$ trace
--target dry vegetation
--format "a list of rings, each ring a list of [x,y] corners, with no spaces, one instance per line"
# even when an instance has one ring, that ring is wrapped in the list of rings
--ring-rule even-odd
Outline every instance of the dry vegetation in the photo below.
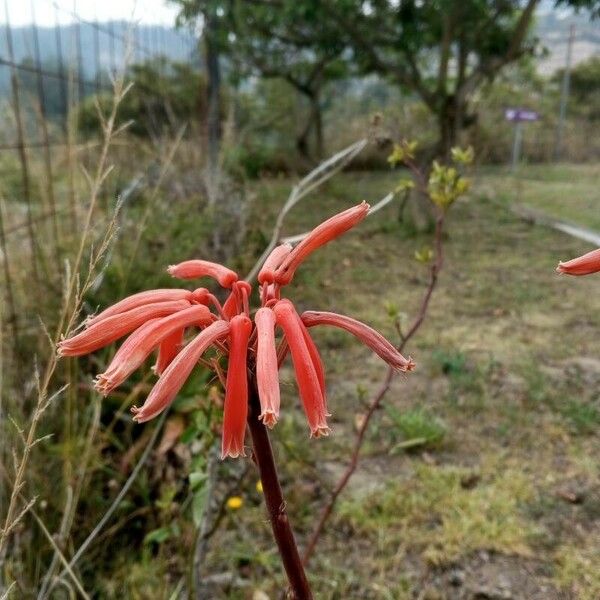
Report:
[[[600,482],[595,463],[600,425],[599,278],[560,278],[552,272],[558,259],[577,255],[589,247],[562,234],[521,221],[488,195],[494,188],[509,202],[513,197],[512,182],[502,171],[484,171],[473,193],[453,209],[448,226],[445,267],[425,325],[408,350],[419,365],[414,375],[396,380],[365,444],[362,462],[325,534],[310,570],[317,598],[460,598],[595,599],[600,592],[600,580],[593,567],[600,554]],[[87,360],[63,362],[51,392],[64,381],[72,383],[41,418],[39,436],[51,435],[33,447],[23,498],[37,498],[33,513],[25,515],[12,539],[2,571],[5,581],[17,580],[12,597],[34,597],[55,553],[39,525],[43,522],[69,560],[118,495],[155,431],[161,438],[113,515],[53,597],[67,597],[76,580],[90,596],[106,598],[175,598],[186,588],[195,545],[194,502],[188,474],[205,471],[215,417],[205,408],[216,393],[198,372],[159,433],[155,425],[132,426],[126,408],[148,390],[149,371],[103,402],[89,390],[91,373],[102,370],[110,353]],[[413,255],[431,241],[397,220],[399,206],[392,204],[307,262],[290,291],[299,307],[339,311],[369,322],[393,339],[395,318],[405,323],[416,310],[427,276],[426,269]],[[302,543],[325,496],[342,469],[369,390],[384,376],[385,366],[341,332],[315,331],[326,363],[334,436],[310,442],[298,405],[289,365],[282,370],[284,417],[273,435],[291,515]],[[127,208],[101,286],[87,294],[87,306],[105,305],[125,293],[170,283],[161,270],[176,258],[217,253],[210,243],[211,214],[203,211],[202,199],[180,191],[186,179],[180,170],[152,193],[152,187]],[[278,560],[269,537],[255,472],[229,460],[219,467],[219,493],[243,498],[241,509],[227,509],[209,545],[204,568],[214,598],[259,598],[258,589],[274,599],[283,583]],[[521,201],[593,227],[594,178],[598,168],[565,166],[524,170],[521,181]],[[394,187],[399,174],[377,172],[341,174],[291,212],[283,234],[303,232],[320,219],[361,199],[376,201]],[[26,429],[36,393],[21,383],[31,380],[34,347],[41,367],[50,355],[42,338],[29,338],[21,357],[13,355],[14,339],[6,323],[3,330],[3,412]],[[266,243],[276,214],[291,185],[288,178],[257,181],[247,192],[252,201],[246,248],[229,262],[239,269],[249,268]],[[20,448],[13,424],[3,417],[3,477],[12,478],[10,447]],[[573,183],[570,209],[560,202],[565,182]],[[23,256],[15,258],[14,273],[25,269]],[[138,240],[138,226],[147,214],[147,228]],[[28,372],[21,380],[14,369],[17,364]]]

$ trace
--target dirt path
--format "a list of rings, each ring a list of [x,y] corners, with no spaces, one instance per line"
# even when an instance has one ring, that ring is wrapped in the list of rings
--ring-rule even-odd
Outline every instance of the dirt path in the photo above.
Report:
[[[574,223],[556,219],[542,212],[520,204],[512,204],[508,209],[513,213],[528,222],[549,227],[581,240],[586,241],[600,248],[600,233],[590,229],[582,227]],[[506,206],[503,202],[501,206]]]

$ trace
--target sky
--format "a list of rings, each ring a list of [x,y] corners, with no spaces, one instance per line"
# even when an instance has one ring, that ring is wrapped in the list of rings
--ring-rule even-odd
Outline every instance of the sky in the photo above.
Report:
[[[54,26],[57,18],[61,24],[68,24],[73,22],[72,14],[76,12],[82,20],[99,21],[120,20],[133,21],[146,24],[161,24],[173,27],[177,11],[177,7],[163,0],[30,0],[7,0],[10,22],[12,26],[26,25],[32,23],[32,7],[35,14],[35,20],[39,26]],[[4,6],[0,2],[0,23],[6,23],[6,16]]]

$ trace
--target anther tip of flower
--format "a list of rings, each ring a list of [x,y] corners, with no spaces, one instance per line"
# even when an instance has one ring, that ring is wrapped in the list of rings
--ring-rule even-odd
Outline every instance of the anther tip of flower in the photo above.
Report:
[[[94,388],[105,397],[117,386],[117,382],[116,382],[105,373],[98,374],[94,382]]]
[[[271,410],[267,410],[259,415],[259,420],[261,420],[265,426],[271,429],[277,424],[279,416],[275,411]]]
[[[563,265],[565,264],[561,261],[560,260],[555,270],[557,273],[562,274],[566,272]]]
[[[224,460],[229,457],[235,459],[241,457],[246,457],[246,455],[244,450],[243,448],[239,450],[234,449],[224,450],[221,453],[221,460]]]
[[[313,438],[327,437],[329,436],[331,432],[331,428],[327,425],[320,425],[322,426],[318,426],[315,430],[311,431],[311,433],[310,437]]]
[[[407,359],[407,363],[403,370],[406,372],[410,372],[414,370],[416,367],[416,365],[413,359],[409,356]]]
[[[132,413],[133,417],[132,416],[133,421],[139,424],[139,423],[143,423],[146,419],[143,418],[143,414],[141,413],[142,409],[142,408],[138,407],[135,405],[130,408],[130,412]]]

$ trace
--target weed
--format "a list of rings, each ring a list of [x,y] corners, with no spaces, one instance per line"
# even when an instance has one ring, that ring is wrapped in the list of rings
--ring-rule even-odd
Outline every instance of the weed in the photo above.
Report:
[[[442,443],[446,434],[446,427],[440,420],[431,415],[428,411],[423,408],[419,408],[408,410],[403,412],[388,404],[385,408],[393,426],[392,434],[396,440],[399,436],[402,440],[395,444],[391,450],[392,453],[415,448],[425,448],[429,449],[439,447]]]
[[[596,600],[600,595],[600,571],[597,567],[600,561],[600,550],[597,546],[589,545],[579,545],[565,546],[559,552],[557,557],[558,567],[555,579],[560,586],[576,596],[580,600]]]
[[[431,564],[440,565],[448,564],[479,549],[527,555],[531,552],[527,541],[536,529],[520,514],[519,507],[532,497],[531,483],[518,471],[498,465],[485,465],[478,474],[480,478],[475,487],[462,485],[464,481],[473,476],[472,470],[454,467],[421,465],[416,466],[414,477],[407,481],[391,481],[383,493],[374,494],[362,501],[346,501],[341,510],[344,519],[348,519],[355,529],[368,534],[383,528],[387,531],[391,544],[406,543],[401,540],[409,540],[412,547],[420,548],[423,558]]]
[[[600,424],[600,411],[594,405],[574,400],[568,400],[561,409],[562,415],[568,419],[576,433],[585,434],[590,434],[598,431]]]

